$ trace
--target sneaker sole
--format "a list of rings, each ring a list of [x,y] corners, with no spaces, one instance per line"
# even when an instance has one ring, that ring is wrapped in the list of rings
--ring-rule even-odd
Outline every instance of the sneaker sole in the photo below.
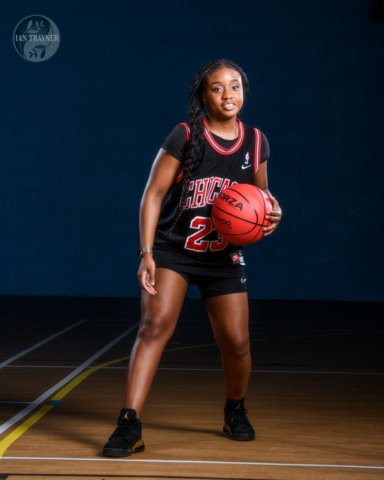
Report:
[[[141,452],[145,450],[145,446],[142,440],[139,440],[132,449],[126,449],[108,448],[104,448],[102,454],[103,452],[103,456],[108,457],[126,457],[132,455],[133,453],[137,453]]]
[[[240,441],[250,441],[255,440],[256,435],[254,433],[244,434],[233,434],[228,426],[224,425],[223,430],[223,431],[231,440]]]

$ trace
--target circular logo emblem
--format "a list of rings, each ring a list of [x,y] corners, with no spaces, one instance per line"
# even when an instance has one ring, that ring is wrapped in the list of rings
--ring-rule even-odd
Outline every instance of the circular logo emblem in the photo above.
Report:
[[[50,19],[41,15],[32,15],[21,20],[17,25],[13,34],[13,43],[16,50],[19,55],[26,60],[33,62],[40,62],[50,59],[56,52],[60,43],[60,33],[55,23]]]

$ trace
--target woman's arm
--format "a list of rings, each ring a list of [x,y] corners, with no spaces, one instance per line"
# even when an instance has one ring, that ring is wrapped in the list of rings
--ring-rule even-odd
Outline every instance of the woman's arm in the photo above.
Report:
[[[266,219],[271,222],[269,226],[263,228],[265,236],[270,235],[277,227],[281,220],[282,215],[282,211],[279,204],[277,200],[271,193],[268,188],[267,162],[266,160],[260,164],[259,168],[254,177],[253,184],[261,189],[270,197],[272,204],[272,210],[267,216],[266,214]]]
[[[140,208],[139,220],[140,242],[141,248],[152,248],[154,243],[155,234],[160,212],[162,202],[180,170],[181,166],[181,162],[161,148],[153,164],[141,201]],[[156,268],[152,253],[143,253],[137,276],[141,288],[153,295],[156,294],[155,283],[155,270]]]

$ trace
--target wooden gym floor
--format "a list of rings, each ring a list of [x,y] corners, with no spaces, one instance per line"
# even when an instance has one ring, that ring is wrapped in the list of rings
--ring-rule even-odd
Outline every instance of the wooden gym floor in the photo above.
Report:
[[[363,480],[384,478],[384,346],[383,304],[328,302],[259,301],[251,303],[251,331],[253,355],[253,367],[247,400],[248,414],[256,429],[257,439],[253,442],[234,442],[224,437],[221,430],[223,421],[223,384],[218,355],[203,308],[199,300],[187,300],[176,333],[168,345],[143,414],[145,451],[125,459],[107,459],[100,455],[101,447],[114,428],[123,393],[127,361],[139,318],[139,300],[129,299],[1,298],[0,303],[1,325],[0,380],[0,479],[146,479],[255,479],[291,480],[334,479]]]

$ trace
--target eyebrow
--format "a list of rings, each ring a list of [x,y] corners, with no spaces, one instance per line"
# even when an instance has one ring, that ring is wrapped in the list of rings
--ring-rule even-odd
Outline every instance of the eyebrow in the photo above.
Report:
[[[211,85],[218,84],[222,85],[223,83],[224,82],[216,81],[209,84]],[[236,82],[240,83],[240,80],[238,79],[233,79],[229,82],[233,83],[231,82]]]

